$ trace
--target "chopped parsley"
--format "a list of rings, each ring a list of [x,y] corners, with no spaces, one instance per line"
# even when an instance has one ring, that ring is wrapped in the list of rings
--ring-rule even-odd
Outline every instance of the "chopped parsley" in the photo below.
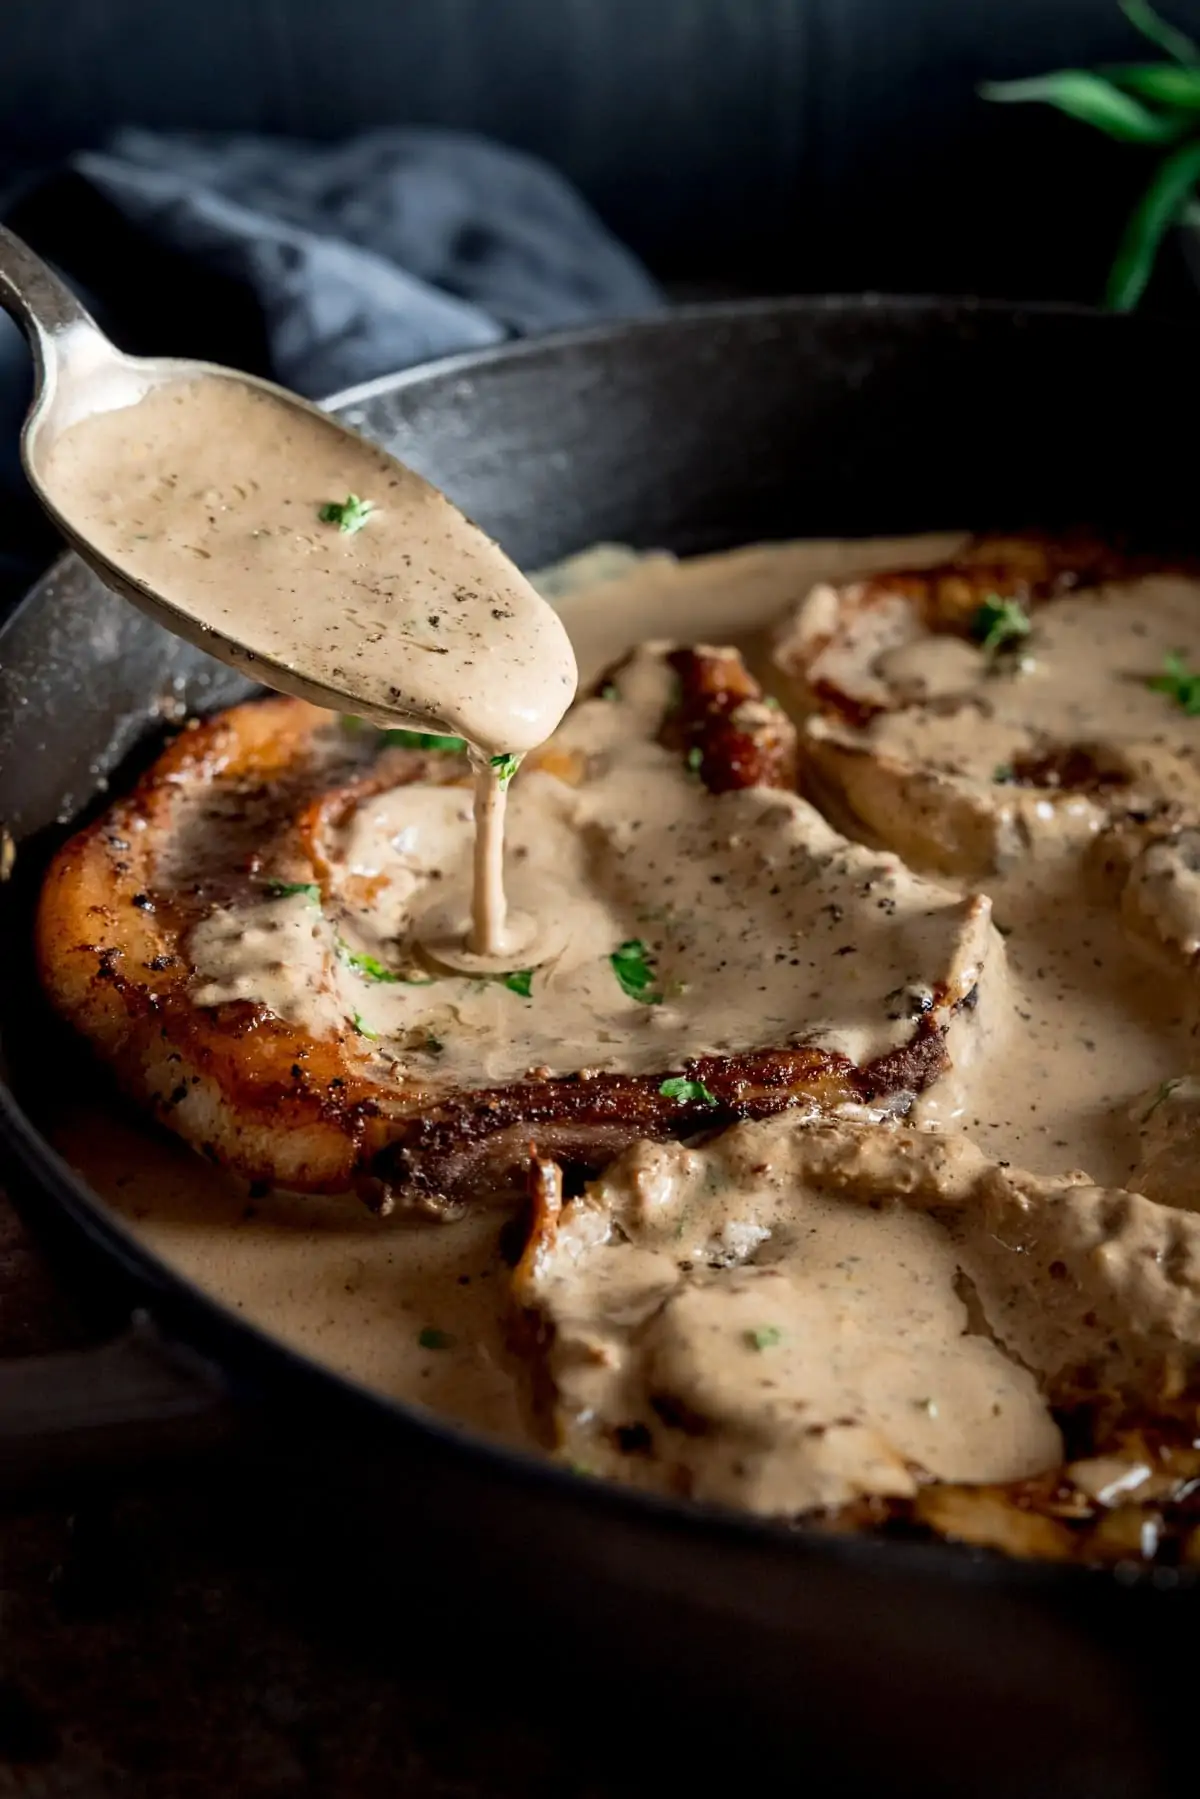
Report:
[[[285,882],[277,880],[270,880],[265,883],[265,890],[270,898],[283,898],[302,895],[314,901],[318,901],[320,897],[320,886],[314,882]]]
[[[352,534],[361,529],[374,509],[374,503],[349,493],[344,502],[327,502],[320,507],[318,515],[321,522],[336,525],[342,533]]]
[[[991,595],[985,599],[972,618],[970,625],[970,634],[988,657],[994,658],[1002,652],[1011,649],[1031,632],[1032,626],[1024,607],[1019,601]]]
[[[1141,1122],[1144,1126],[1159,1108],[1181,1084],[1181,1078],[1163,1082],[1158,1089],[1154,1098],[1142,1117]]]
[[[1200,716],[1200,673],[1189,670],[1181,652],[1172,652],[1164,657],[1163,673],[1147,679],[1146,684],[1151,690],[1164,693],[1188,716]]]
[[[432,1055],[438,1055],[442,1053],[444,1049],[444,1045],[442,1040],[432,1034],[427,1034],[423,1047],[426,1052]]]
[[[703,750],[698,746],[694,746],[687,751],[686,764],[690,772],[699,773],[703,762]]]
[[[744,1331],[744,1340],[747,1346],[759,1352],[778,1345],[783,1339],[783,1329],[774,1325],[770,1325]]]
[[[615,684],[611,682],[607,682],[600,688],[598,697],[607,701],[616,701],[619,697],[618,689]]]
[[[662,995],[653,990],[656,978],[651,957],[644,943],[638,939],[630,939],[621,944],[610,956],[610,962],[618,982],[626,996],[641,1004],[652,1005],[661,1003]]]
[[[527,999],[531,997],[531,987],[533,976],[533,969],[517,971],[498,977],[506,988],[522,997]]]
[[[490,757],[490,766],[496,771],[501,789],[507,789],[520,764],[521,758],[514,754],[505,754]]]
[[[381,983],[398,983],[401,977],[368,952],[351,950],[339,937],[337,946],[339,955],[345,965],[364,975],[369,980]]]
[[[992,774],[993,782],[999,784],[1011,784],[1014,780],[1014,771],[1011,765],[1001,764],[995,767]]]
[[[681,1077],[672,1077],[663,1081],[658,1089],[660,1094],[681,1104],[696,1102],[715,1107],[719,1103],[715,1095],[700,1082]]]
[[[426,1326],[418,1333],[418,1343],[422,1348],[430,1350],[445,1350],[454,1347],[457,1340],[453,1334],[434,1327]]]
[[[426,733],[408,729],[387,729],[382,732],[382,738],[385,745],[421,750],[455,753],[465,752],[467,748],[465,740],[457,736]]]
[[[351,1019],[352,1026],[356,1034],[366,1039],[377,1040],[379,1033],[367,1027],[359,1013],[354,1012]]]

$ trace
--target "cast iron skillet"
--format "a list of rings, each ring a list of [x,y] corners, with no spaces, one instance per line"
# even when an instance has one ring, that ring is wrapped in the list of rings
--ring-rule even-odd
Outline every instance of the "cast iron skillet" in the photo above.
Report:
[[[0,1468],[9,1491],[67,1469],[232,1436],[314,1488],[374,1551],[379,1582],[420,1543],[503,1574],[549,1644],[592,1643],[632,1679],[783,1728],[834,1772],[819,1792],[886,1780],[891,1792],[1088,1795],[1088,1799],[1174,1791],[1200,1610],[1190,1579],[1016,1565],[948,1547],[831,1538],[631,1496],[487,1445],[402,1405],[375,1398],[273,1343],[178,1279],[127,1236],[38,1134],[40,1098],[57,1079],[88,1078],[38,1009],[29,964],[29,907],[46,851],[97,801],[106,779],[161,730],[164,698],[201,710],[239,697],[245,685],[102,590],[76,560],[59,562],[0,634],[0,820],[18,849],[3,895],[0,1130],[12,1193],[100,1325],[120,1335],[93,1356],[11,1365],[0,1373]],[[703,309],[455,359],[342,395],[335,407],[442,486],[527,567],[604,538],[698,552],[761,538],[1092,522],[1179,540],[1192,526],[1195,475],[1177,423],[1200,417],[1200,361],[1194,336],[1178,328],[1075,311],[864,299],[755,304]]]

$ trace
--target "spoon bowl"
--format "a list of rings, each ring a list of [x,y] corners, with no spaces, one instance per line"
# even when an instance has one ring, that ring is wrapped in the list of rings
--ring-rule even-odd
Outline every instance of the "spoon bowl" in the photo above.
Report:
[[[17,237],[0,226],[0,302],[24,330],[34,356],[37,390],[21,434],[22,463],[33,491],[67,541],[105,583],[179,636],[274,689],[381,725],[460,734],[482,753],[525,752],[546,739],[575,693],[574,655],[557,616],[494,543],[424,479],[315,406],[271,382],[217,365],[189,359],[133,357],[117,350],[61,279]],[[118,529],[99,531],[79,500],[80,487],[64,478],[64,454],[81,429],[109,415],[126,415],[159,395],[211,394],[218,383],[231,403],[258,395],[287,429],[345,455],[346,487],[322,497],[330,503],[353,491],[354,474],[371,469],[404,540],[398,563],[384,579],[377,562],[369,585],[335,526],[322,526],[317,496],[298,497],[288,533],[309,503],[299,534],[322,588],[318,608],[296,605],[272,618],[267,602],[237,608],[222,603],[213,579],[204,593],[194,587],[196,563],[179,554],[179,580],[172,564],[133,553]],[[219,446],[232,479],[242,445],[232,440]],[[346,607],[347,582],[368,592]],[[451,626],[433,642],[431,620]]]

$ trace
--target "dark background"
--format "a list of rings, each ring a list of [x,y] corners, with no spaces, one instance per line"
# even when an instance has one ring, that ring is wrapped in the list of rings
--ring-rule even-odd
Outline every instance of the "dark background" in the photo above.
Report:
[[[1059,66],[1157,55],[1123,19],[1114,0],[202,0],[5,0],[0,10],[0,171],[44,167],[122,124],[335,137],[380,124],[450,124],[490,134],[548,158],[577,182],[610,224],[659,272],[676,280],[781,288],[961,292],[1095,298],[1125,209],[1152,166],[1143,149],[1115,145],[1040,108],[993,108],[975,98],[976,83]],[[1162,0],[1181,27],[1200,29],[1198,0]]]
[[[991,106],[977,96],[978,83],[1072,65],[1159,57],[1109,0],[199,0],[0,0],[0,215],[85,291],[103,325],[131,352],[194,355],[271,374],[260,313],[243,288],[146,240],[69,167],[68,158],[124,125],[334,140],[380,125],[445,125],[479,132],[542,156],[565,173],[677,298],[752,292],[877,291],[1096,301],[1126,214],[1154,168],[1155,152],[1116,143],[1041,106]],[[51,557],[56,540],[26,493],[15,447],[29,391],[25,354],[0,318],[0,446],[0,611]],[[1153,310],[1200,315],[1200,304],[1175,239],[1168,240],[1146,302]],[[1200,0],[1161,0],[1174,23],[1200,36]]]

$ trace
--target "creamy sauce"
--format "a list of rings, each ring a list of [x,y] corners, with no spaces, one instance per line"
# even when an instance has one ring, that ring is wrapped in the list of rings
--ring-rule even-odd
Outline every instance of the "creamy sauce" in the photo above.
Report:
[[[81,1104],[64,1109],[53,1126],[56,1146],[147,1247],[237,1314],[332,1369],[394,1398],[422,1404],[461,1423],[509,1441],[528,1440],[504,1336],[510,1270],[498,1251],[503,1217],[485,1210],[436,1229],[377,1219],[353,1196],[253,1195],[166,1136],[154,1134],[112,1106]]]
[[[656,734],[672,700],[674,671],[650,645],[617,674],[608,697],[582,702],[510,788],[507,884],[517,909],[543,917],[544,963],[517,985],[433,978],[410,960],[423,943],[454,938],[463,906],[471,851],[468,797],[458,787],[397,788],[357,806],[324,853],[329,872],[319,913],[305,894],[214,911],[191,935],[188,954],[202,979],[197,1002],[254,999],[315,1035],[327,1035],[356,1018],[400,1078],[415,1068],[473,1086],[517,1079],[535,1068],[563,1074],[583,1067],[634,1072],[679,1067],[685,1059],[803,1041],[841,1052],[861,1066],[913,1036],[915,996],[985,989],[1004,953],[982,903],[974,905],[908,872],[897,858],[847,843],[799,795],[762,788],[715,795]],[[645,987],[630,993],[612,957],[635,942]],[[400,980],[371,980],[340,947],[348,944],[366,966],[404,969]]]
[[[110,561],[211,633],[216,652],[231,642],[266,683],[338,703],[382,725],[414,726],[464,737],[478,757],[480,844],[470,935],[471,949],[502,964],[509,954],[502,880],[503,783],[491,760],[537,747],[551,732],[574,695],[576,676],[571,646],[556,616],[494,544],[432,487],[381,450],[315,411],[233,377],[211,376],[154,389],[136,405],[85,417],[56,440],[43,469],[43,484],[65,518]]]
[[[742,1048],[804,1030],[860,1059],[898,1040],[880,997],[961,960],[972,880],[924,882],[875,850],[846,848],[802,800],[762,791],[711,798],[654,740],[664,668],[646,651],[619,680],[619,699],[584,702],[565,720],[540,767],[533,755],[508,794],[507,883],[514,909],[552,917],[561,930],[525,995],[496,982],[442,981],[433,986],[353,982],[314,909],[298,896],[214,916],[194,934],[190,951],[207,976],[198,1002],[251,995],[321,1031],[356,1013],[385,1049],[420,1064],[420,1041],[436,1036],[447,1076],[509,1080],[532,1066],[660,1068],[706,1049]],[[766,1238],[732,1240],[729,1260],[747,1263],[716,1297],[701,1283],[680,1288],[654,1354],[676,1390],[727,1419],[754,1409],[753,1436],[775,1429],[778,1395],[734,1393],[733,1376],[772,1377],[761,1356],[731,1364],[718,1345],[787,1320],[786,1383],[821,1415],[848,1400],[871,1414],[873,1439],[846,1440],[812,1479],[899,1493],[913,1463],[951,1480],[1013,1478],[1057,1457],[1057,1433],[1028,1369],[1048,1291],[979,1249],[971,1278],[1006,1292],[1017,1365],[986,1335],[963,1334],[962,1243],[921,1210],[852,1210],[815,1191],[804,1218],[758,1254]],[[983,882],[1005,937],[986,934],[985,991],[953,1080],[935,1085],[912,1114],[931,1133],[965,1133],[995,1157],[1049,1175],[1080,1168],[1104,1187],[1145,1179],[1172,1207],[1195,1203],[1169,1122],[1194,1133],[1194,1010],[1189,982],[1147,956],[1109,888],[1080,862],[1031,856]],[[59,1146],[161,1254],[249,1316],[361,1379],[492,1429],[519,1429],[499,1335],[507,1277],[494,1272],[471,1294],[472,1318],[450,1306],[451,1268],[478,1274],[485,1227],[474,1218],[426,1234],[350,1213],[356,1203],[278,1198],[248,1218],[215,1175],[188,1162],[185,1190],[158,1171],[131,1197],[127,1144],[114,1160],[90,1129],[73,1129]],[[784,545],[681,563],[608,550],[535,579],[557,599],[588,681],[631,645],[658,637],[741,643],[754,667],[769,672],[769,627],[818,581],[943,559],[957,539],[904,544]],[[381,956],[460,927],[473,858],[468,790],[430,787],[381,795],[353,809],[339,844],[341,928],[354,947]],[[1200,644],[1178,584],[1151,583],[1140,598],[1114,591],[1093,639],[1068,601],[1054,602],[1032,654],[1060,672],[1065,700],[1047,684],[1029,688],[1049,730],[1124,730],[1188,759],[1200,728],[1140,685],[1112,712],[1093,662],[1117,645],[1133,679],[1160,665],[1162,650]],[[886,645],[889,679],[910,684],[914,696],[999,687],[961,643],[950,654],[909,642]],[[476,1370],[418,1356],[386,1340],[415,1317],[482,1345],[501,1411],[479,1401]],[[1200,939],[1189,905],[1192,855],[1174,874],[1152,856],[1139,879],[1189,957]],[[670,1002],[647,1008],[623,996],[608,960],[616,943],[644,938]],[[1081,1271],[1112,1269],[1102,1201],[1061,1201],[1062,1229],[1075,1231]],[[901,921],[883,926],[871,892],[849,907],[828,888],[833,868],[885,871]],[[961,711],[954,757],[980,768],[999,752],[971,706]],[[322,1271],[362,1254],[379,1273],[377,1306]],[[691,1477],[715,1497],[746,1499],[742,1477],[717,1459]],[[892,719],[878,728],[919,734],[905,748],[925,756],[945,724]],[[1149,595],[1167,609],[1150,642],[1140,630]],[[376,879],[375,900],[354,906],[354,881]],[[767,1455],[758,1492],[769,1510],[775,1473]],[[1017,1209],[1002,1227],[1018,1257]],[[981,1429],[998,1404],[1006,1428]]]
[[[909,706],[879,715],[868,733],[880,749],[904,758],[991,781],[995,772],[1044,743],[1103,743],[1124,746],[1126,754],[1170,752],[1196,791],[1200,731],[1148,683],[1163,671],[1165,657],[1178,652],[1190,666],[1200,658],[1200,616],[1196,581],[1165,574],[1056,600],[1033,611],[1033,630],[1012,657],[989,659],[980,648],[957,638],[924,634],[873,659],[885,688],[923,698],[939,694],[949,701],[944,710]]]
[[[907,1130],[779,1118],[735,1127],[702,1149],[643,1142],[625,1153],[578,1203],[543,1210],[517,1278],[518,1297],[540,1325],[553,1384],[554,1433],[571,1458],[626,1480],[773,1513],[837,1506],[869,1494],[913,1498],[922,1479],[979,1483],[1023,1480],[1060,1463],[1063,1446],[1049,1407],[1092,1389],[1155,1394],[1165,1374],[1190,1379],[1200,1350],[1200,1226],[1136,1196],[1000,1170],[966,1140]]]

